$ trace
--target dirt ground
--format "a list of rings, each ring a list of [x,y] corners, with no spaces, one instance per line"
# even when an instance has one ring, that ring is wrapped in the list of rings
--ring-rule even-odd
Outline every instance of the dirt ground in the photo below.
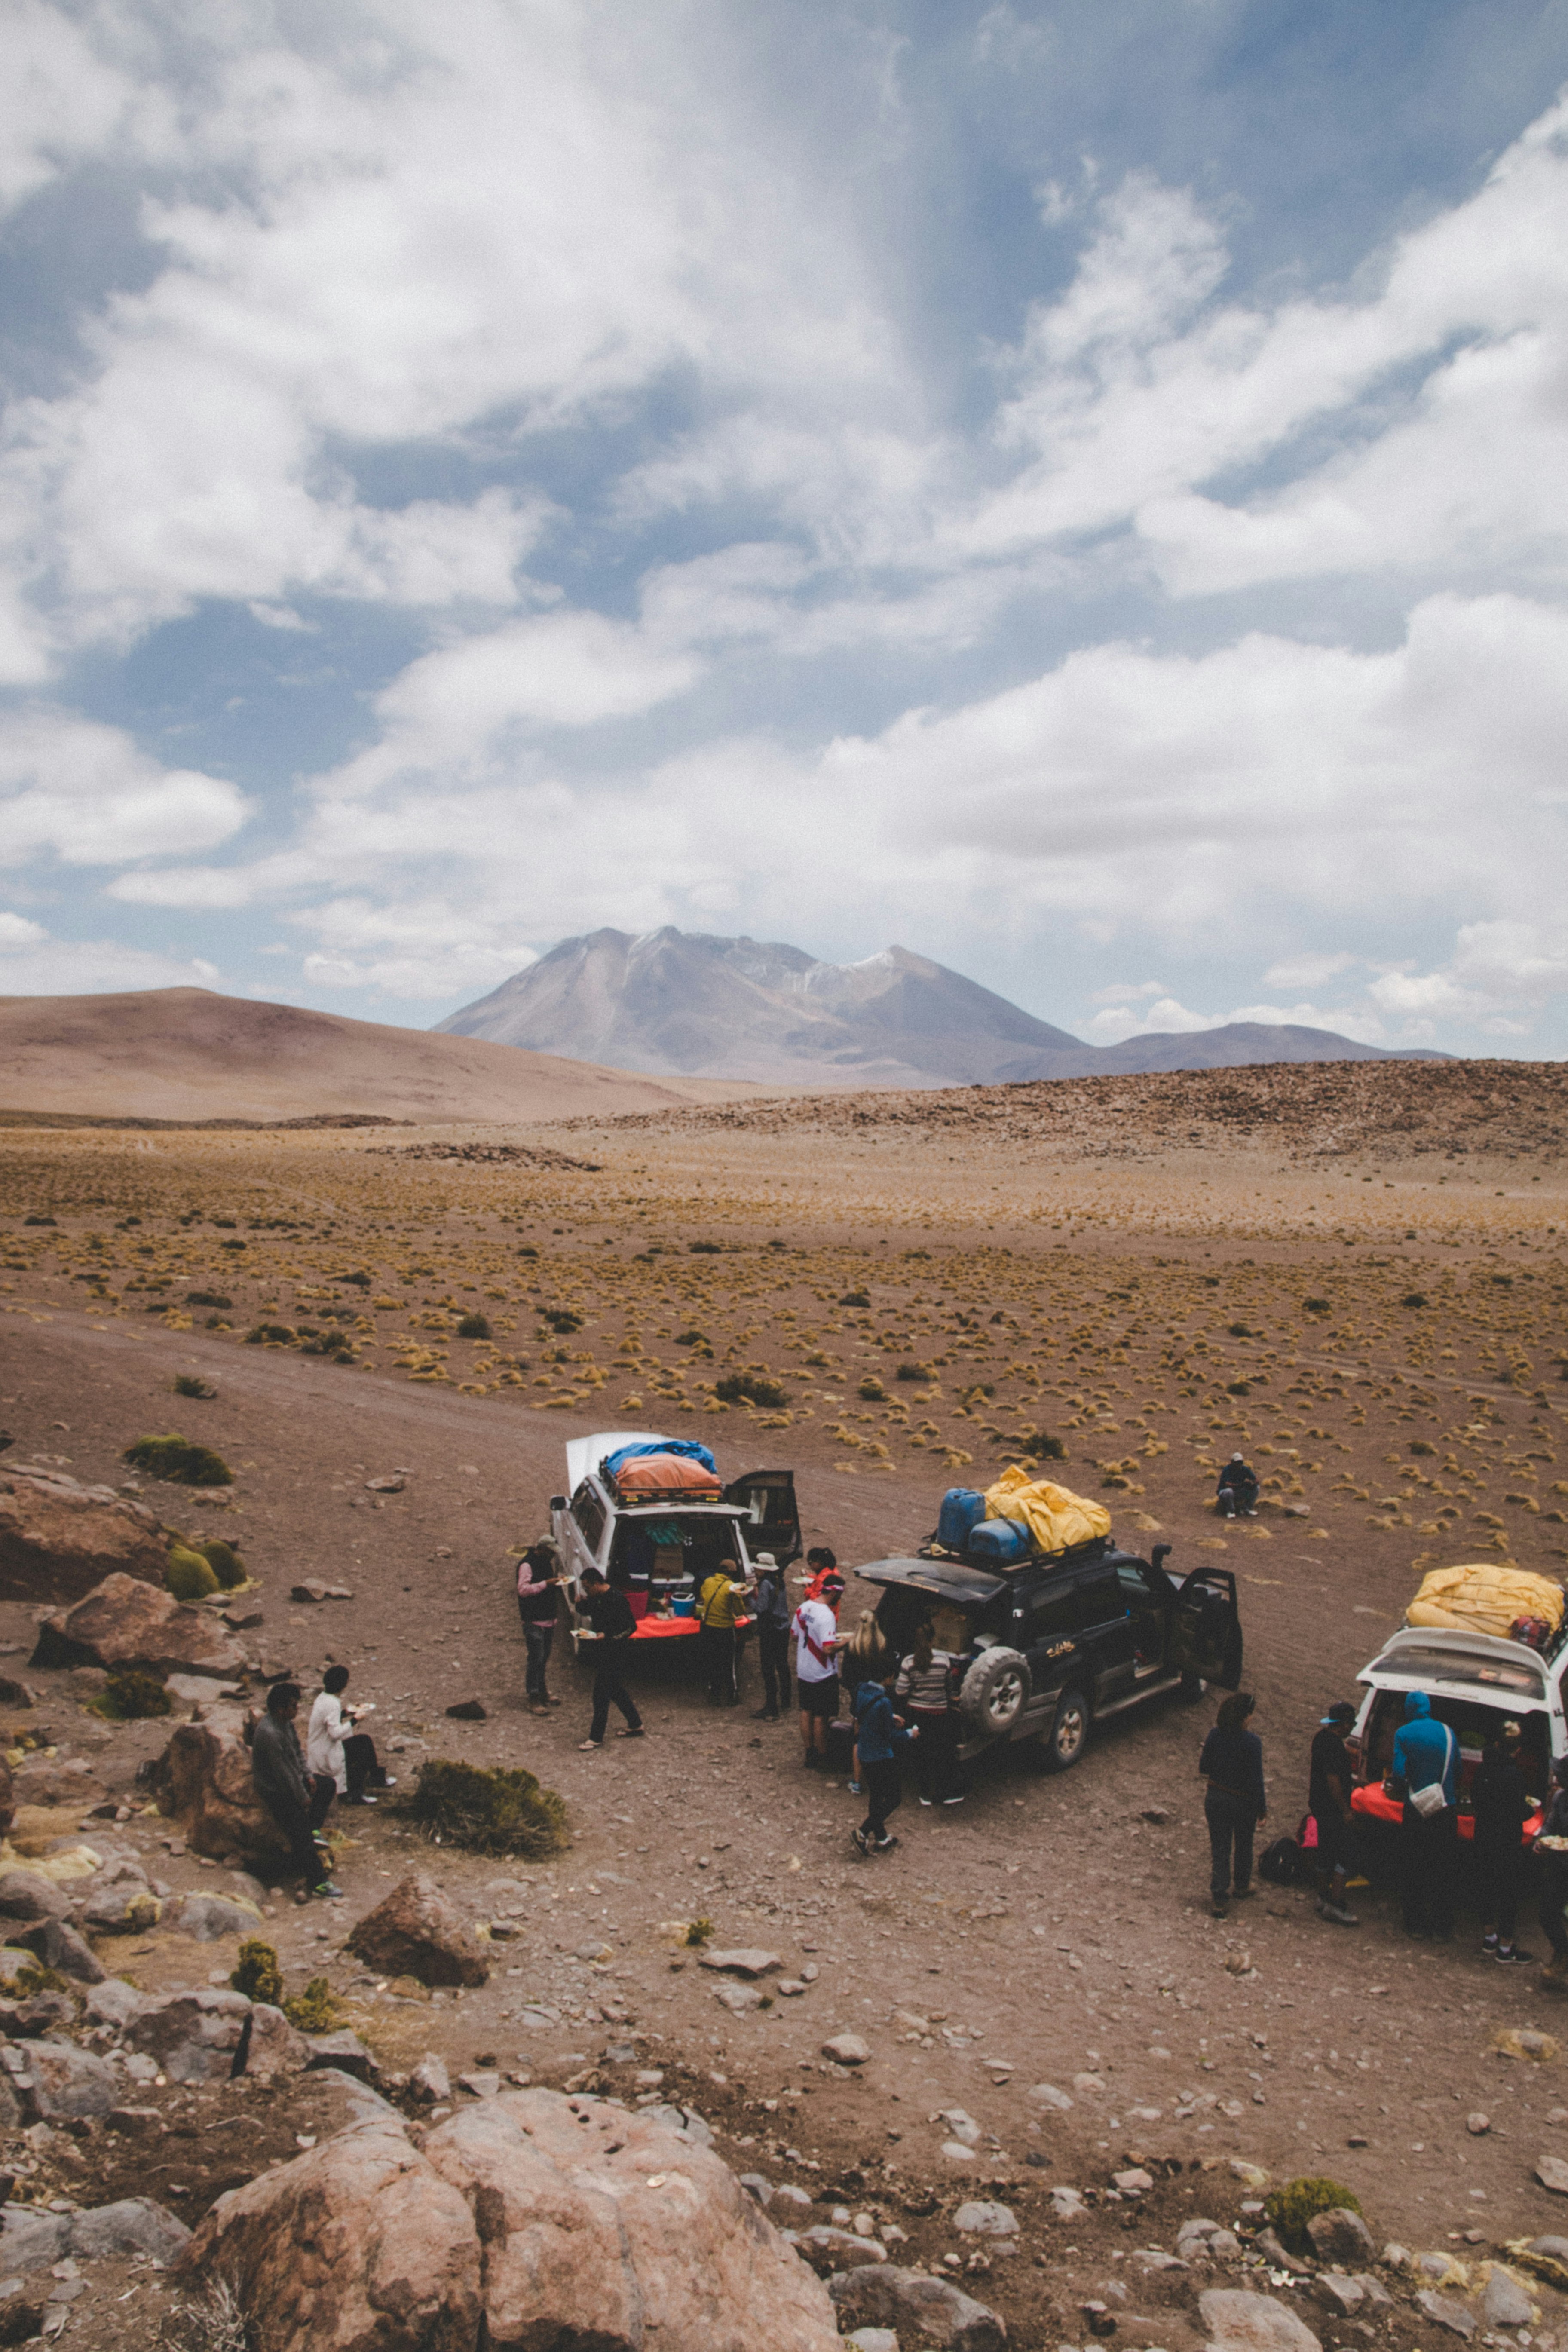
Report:
[[[855,1105],[700,1113],[570,1129],[422,1134],[413,1150],[352,1137],[7,1132],[0,1140],[0,1418],[24,1459],[125,1484],[124,1447],[171,1427],[216,1448],[237,1475],[223,1502],[145,1488],[171,1523],[238,1538],[259,1589],[257,1658],[306,1678],[342,1659],[403,1787],[428,1754],[529,1766],[568,1801],[573,1845],[551,1865],[500,1865],[429,1848],[387,1808],[345,1815],[342,1906],[273,1905],[269,1926],[291,1990],[324,1971],[386,2069],[438,2050],[450,2063],[698,2106],[732,2161],[907,2231],[901,2259],[973,2258],[950,2221],[959,2196],[997,2195],[1019,2216],[1021,2249],[978,2276],[1023,2347],[1083,2339],[1079,2305],[1195,2211],[1227,2221],[1249,2192],[1229,2160],[1348,2183],[1379,2238],[1470,2252],[1562,2225],[1535,2159],[1568,2151],[1568,2066],[1499,2054],[1506,2028],[1568,2029],[1534,1973],[1484,1961],[1470,1914],[1448,1948],[1407,1945],[1389,1891],[1358,1892],[1353,1931],[1326,1926],[1303,1893],[1266,1890],[1222,1923],[1209,1918],[1197,1752],[1213,1705],[1159,1704],[1105,1727],[1073,1773],[1049,1779],[1024,1747],[982,1759],[963,1808],[901,1811],[896,1853],[861,1862],[844,1776],[804,1773],[795,1727],[757,1722],[754,1665],[740,1709],[713,1711],[675,1667],[644,1675],[647,1740],[583,1756],[586,1685],[559,1651],[549,1720],[524,1713],[513,1554],[543,1528],[570,1435],[623,1426],[701,1434],[730,1475],[771,1463],[795,1467],[806,1534],[853,1565],[918,1543],[950,1483],[980,1483],[1041,1432],[1068,1449],[1058,1475],[1110,1503],[1120,1536],[1237,1569],[1275,1830],[1296,1826],[1316,1722],[1397,1622],[1423,1566],[1489,1556],[1561,1575],[1567,1552],[1563,1358],[1568,1176],[1555,1137],[1557,1083],[1510,1108],[1491,1156],[1402,1149],[1365,1076],[1394,1072],[1403,1117],[1415,1066],[1357,1066],[1358,1111],[1279,1139],[1261,1094],[1227,1130],[1162,1148],[1139,1081],[1120,1081],[1091,1155],[1070,1137],[998,1149],[986,1106],[1022,1088],[922,1098],[921,1123]],[[432,1870],[475,1920],[504,1918],[483,1990],[416,2002],[379,1990],[341,1948],[349,1926],[413,1863]],[[119,1795],[163,1734],[85,1716],[63,1677],[26,1672],[32,1612],[4,1605],[0,1651],[39,1691],[31,1717]],[[765,1946],[808,1990],[740,2016],[668,1924],[701,1917],[717,1947]],[[136,2157],[142,2182],[192,2216],[245,2168],[228,2134]],[[162,1934],[119,1941],[105,1961],[145,1986],[226,1977],[232,1951]],[[1190,2287],[1138,2277],[1121,2339],[1186,2352],[1197,2343]],[[142,1814],[111,1830],[171,1888],[226,1884]],[[1052,2220],[1050,2185],[1099,2189],[1140,2158],[1161,2177],[1141,2206]],[[1242,1445],[1266,1477],[1258,1523],[1218,1526],[1207,1507],[1217,1461]],[[714,1384],[740,1370],[777,1383],[782,1404],[721,1408]],[[836,2069],[820,2045],[847,2030],[871,2044],[868,2064]],[[349,1585],[353,1601],[290,1605],[302,1576]],[[980,2127],[967,2163],[942,2153],[957,2109]],[[487,1719],[461,1725],[443,1710],[477,1696]],[[373,1496],[365,1481],[397,1469],[404,1492]],[[874,1596],[851,1578],[844,1622]],[[1356,2333],[1312,2314],[1325,2343]],[[174,1398],[181,1374],[216,1394]]]

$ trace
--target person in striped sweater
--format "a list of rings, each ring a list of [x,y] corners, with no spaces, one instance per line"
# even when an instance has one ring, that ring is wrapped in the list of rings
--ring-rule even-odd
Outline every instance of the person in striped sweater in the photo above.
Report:
[[[914,1649],[901,1663],[896,1684],[896,1696],[907,1704],[911,1725],[921,1732],[914,1750],[921,1804],[953,1805],[962,1802],[966,1790],[959,1752],[959,1719],[952,1703],[952,1656],[934,1646],[935,1627],[929,1620],[917,1630]]]

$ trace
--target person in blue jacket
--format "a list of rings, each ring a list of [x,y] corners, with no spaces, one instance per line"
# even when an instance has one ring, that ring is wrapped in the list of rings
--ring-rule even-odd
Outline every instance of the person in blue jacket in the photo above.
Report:
[[[1458,1741],[1449,1727],[1433,1716],[1428,1696],[1416,1691],[1406,1696],[1404,1720],[1393,1744],[1392,1774],[1405,1786],[1401,1840],[1404,1926],[1408,1936],[1423,1940],[1447,1938],[1453,1931],[1457,1834]],[[1441,1804],[1425,1808],[1415,1800],[1427,1790],[1439,1793]]]
[[[893,1713],[891,1693],[900,1670],[897,1656],[886,1657],[879,1680],[864,1680],[857,1690],[854,1704],[860,1776],[867,1791],[868,1811],[864,1823],[851,1834],[861,1854],[892,1850],[899,1841],[888,1833],[887,1820],[903,1801],[898,1751],[919,1737],[918,1730],[908,1730]]]

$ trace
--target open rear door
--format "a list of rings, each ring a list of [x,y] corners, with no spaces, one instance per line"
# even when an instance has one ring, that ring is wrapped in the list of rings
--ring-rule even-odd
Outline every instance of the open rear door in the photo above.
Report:
[[[760,1549],[771,1551],[781,1568],[802,1556],[801,1533],[792,1471],[762,1469],[742,1475],[725,1488],[723,1500],[746,1511],[745,1541],[752,1559]]]
[[[1229,1571],[1205,1567],[1188,1575],[1175,1594],[1173,1635],[1174,1662],[1184,1673],[1198,1675],[1206,1682],[1232,1691],[1239,1685],[1242,1675],[1243,1647],[1235,1575]]]

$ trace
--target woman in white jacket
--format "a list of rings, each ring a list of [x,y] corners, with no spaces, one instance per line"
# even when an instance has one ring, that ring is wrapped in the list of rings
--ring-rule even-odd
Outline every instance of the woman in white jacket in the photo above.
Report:
[[[396,1783],[381,1769],[371,1738],[356,1729],[361,1711],[344,1706],[342,1696],[350,1679],[348,1667],[339,1664],[329,1667],[322,1676],[322,1687],[312,1705],[309,1725],[307,1760],[310,1772],[331,1784],[344,1803],[373,1804],[377,1801],[367,1786],[372,1782],[385,1789]]]

